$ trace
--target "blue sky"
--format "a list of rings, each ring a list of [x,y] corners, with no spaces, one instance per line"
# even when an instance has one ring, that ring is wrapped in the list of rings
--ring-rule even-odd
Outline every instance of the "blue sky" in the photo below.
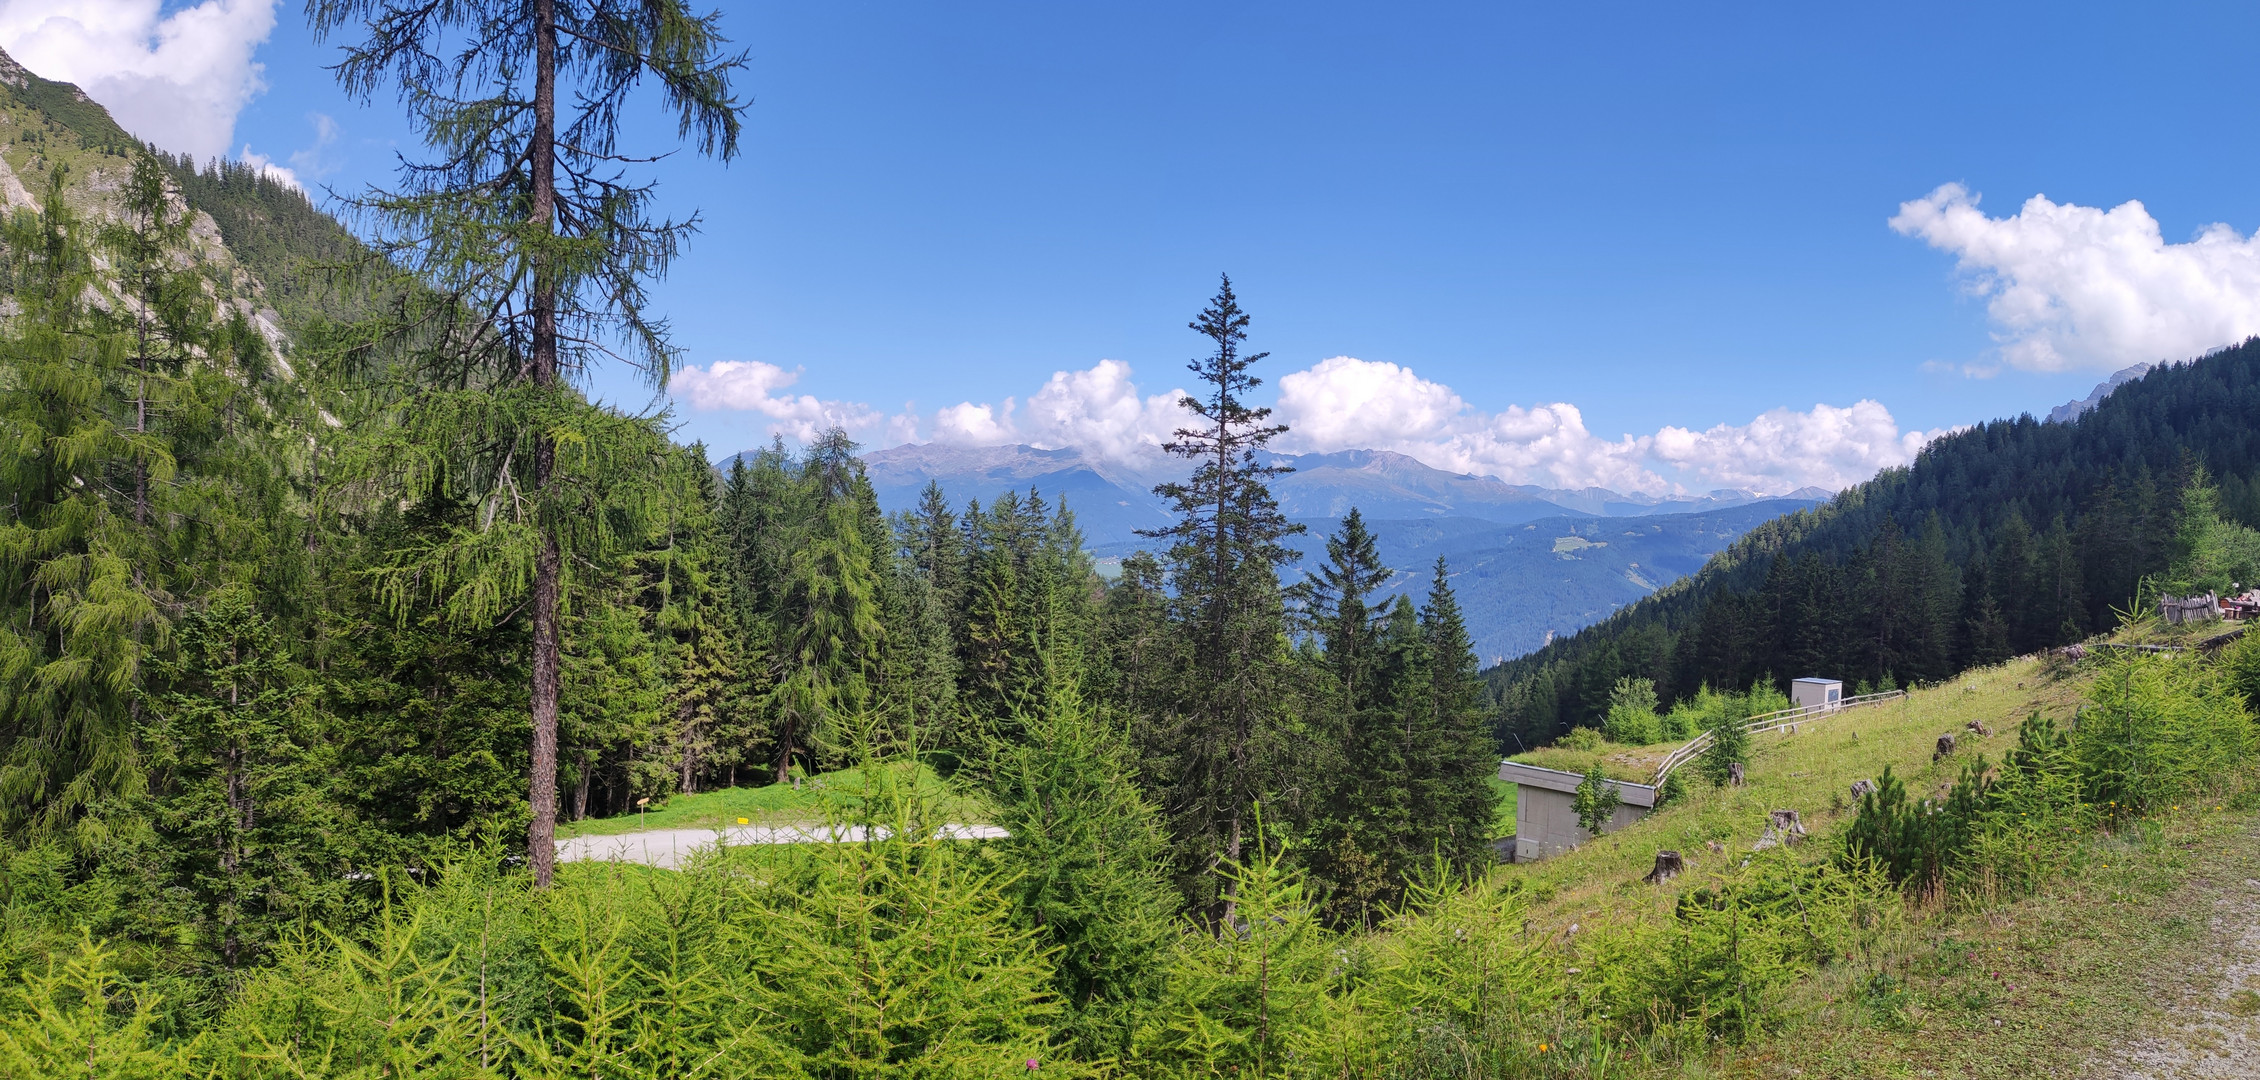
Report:
[[[2062,403],[2126,362],[2178,358],[2260,329],[2254,93],[2230,44],[2253,39],[2253,11],[2226,5],[1753,5],[1617,4],[727,4],[724,30],[752,54],[744,156],[730,165],[678,160],[659,171],[667,207],[701,212],[706,229],[658,295],[695,369],[679,394],[683,435],[732,451],[835,417],[875,445],[902,437],[1085,443],[1128,454],[1168,422],[1148,399],[1175,387],[1199,342],[1182,326],[1229,270],[1278,377],[1303,373],[1289,410],[1312,449],[1389,444],[1443,465],[1561,486],[1832,486],[1901,459],[1922,433]],[[385,177],[408,131],[386,108],[356,109],[335,90],[296,5],[208,0],[157,14],[230,16],[246,39],[267,10],[273,25],[253,52],[266,88],[244,95],[227,147],[257,153],[342,192]],[[0,0],[0,40],[38,71],[37,51],[104,100],[101,66],[161,63],[57,45],[51,18],[133,0]],[[2139,199],[2165,246],[2145,248],[2140,219],[2098,213]],[[1944,194],[1893,228],[1900,207],[1952,182],[1983,201]],[[2187,244],[2213,222],[2235,232]],[[2053,204],[2011,219],[2037,193]]]

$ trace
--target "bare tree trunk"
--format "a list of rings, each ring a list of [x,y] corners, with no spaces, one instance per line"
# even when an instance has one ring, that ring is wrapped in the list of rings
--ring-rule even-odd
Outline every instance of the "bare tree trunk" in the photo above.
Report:
[[[552,880],[555,856],[554,841],[557,807],[558,726],[560,686],[558,627],[560,560],[555,538],[546,536],[537,562],[533,604],[532,743],[530,798],[529,854],[537,888],[546,888]]]
[[[530,794],[529,856],[537,888],[547,888],[553,879],[555,856],[557,741],[560,688],[559,618],[562,562],[558,542],[547,521],[542,523],[542,547],[537,560],[532,602],[533,642],[531,704],[532,732]],[[535,0],[535,98],[529,162],[533,183],[531,222],[545,233],[554,229],[555,177],[555,115],[557,30],[554,0]],[[534,251],[532,377],[537,386],[550,386],[558,377],[555,274],[550,265],[552,254],[544,247]],[[549,481],[555,461],[555,446],[544,436],[538,442],[534,463],[536,499]]]
[[[585,820],[588,815],[588,796],[591,788],[593,769],[593,752],[584,749],[580,755],[580,766],[574,801],[574,820]]]
[[[791,761],[794,747],[793,730],[789,722],[782,730],[780,737],[780,746],[776,765],[775,782],[782,784],[789,782]]]
[[[682,725],[681,731],[682,755],[680,767],[680,791],[684,794],[695,794],[694,784],[697,764],[696,757],[696,725],[694,711],[687,701],[680,710]]]

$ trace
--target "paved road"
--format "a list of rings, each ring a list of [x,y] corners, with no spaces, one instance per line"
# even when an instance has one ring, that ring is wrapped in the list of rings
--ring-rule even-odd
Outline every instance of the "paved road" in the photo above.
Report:
[[[772,826],[750,825],[721,829],[670,829],[614,835],[576,837],[556,842],[558,861],[614,861],[637,862],[664,868],[676,868],[697,850],[714,846],[719,836],[732,846],[796,843],[861,842],[866,838],[863,826]],[[1000,827],[985,825],[952,825],[944,827],[944,835],[960,839],[998,839],[1009,835]]]

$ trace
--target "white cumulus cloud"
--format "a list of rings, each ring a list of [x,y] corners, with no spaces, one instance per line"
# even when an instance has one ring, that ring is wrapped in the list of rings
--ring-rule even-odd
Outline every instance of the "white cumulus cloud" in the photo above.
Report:
[[[1741,426],[1720,424],[1700,432],[1669,425],[1655,434],[1651,450],[1656,458],[1721,486],[1777,493],[1807,485],[1838,491],[1868,478],[1881,468],[1909,463],[1924,444],[1944,432],[1902,432],[1884,405],[1864,399],[1846,408],[1818,404],[1805,413],[1778,407]]]
[[[128,132],[170,150],[205,158],[228,154],[237,115],[264,86],[253,53],[273,29],[275,0],[208,0],[166,13],[159,0],[8,0],[0,5],[0,48],[41,77],[73,83],[106,108]]]
[[[1799,411],[1779,407],[1741,425],[1721,424],[1699,431],[1670,425],[1652,433],[1603,437],[1590,431],[1579,408],[1563,401],[1480,411],[1451,388],[1397,364],[1338,356],[1281,377],[1274,419],[1291,426],[1274,448],[1290,454],[1373,448],[1400,452],[1441,469],[1557,488],[1607,487],[1622,492],[1662,494],[1730,487],[1775,495],[1810,486],[1839,490],[1890,466],[1906,464],[1935,433],[1901,432],[1887,408],[1873,401]],[[1032,394],[995,403],[966,401],[920,416],[908,408],[890,417],[867,406],[781,393],[800,373],[760,362],[722,362],[676,375],[674,391],[694,409],[750,411],[769,418],[771,431],[803,440],[834,424],[864,439],[884,434],[890,445],[916,441],[922,428],[934,442],[958,445],[1027,444],[1046,449],[1073,447],[1099,460],[1154,466],[1162,443],[1193,419],[1177,404],[1185,391],[1142,394],[1127,363],[1104,359],[1087,369],[1056,371]]]
[[[750,411],[768,418],[767,432],[806,442],[825,430],[836,427],[853,431],[877,427],[886,420],[878,411],[859,403],[819,399],[811,395],[778,394],[798,380],[802,372],[759,361],[718,361],[705,368],[688,367],[675,374],[670,385],[674,393],[698,410]]]
[[[964,402],[935,411],[931,426],[935,441],[964,445],[1023,443],[1045,449],[1073,447],[1104,461],[1150,460],[1189,416],[1176,403],[1185,395],[1183,390],[1141,396],[1128,364],[1107,358],[1086,369],[1055,371],[1044,384],[1024,400],[1008,397],[1000,404]]]
[[[2260,332],[2260,235],[2246,238],[2224,223],[2206,226],[2186,243],[2166,243],[2158,223],[2138,200],[2106,210],[2054,202],[2035,194],[2012,217],[1990,218],[1978,208],[1978,196],[1958,184],[1948,184],[1901,206],[1890,227],[1955,255],[1974,292],[1986,298],[2002,358],[2010,366],[2033,371],[2114,370],[2136,362],[2184,360]]]
[[[1819,404],[1806,413],[1777,408],[1741,425],[1720,424],[1700,432],[1669,425],[1652,434],[1604,438],[1589,431],[1577,406],[1559,402],[1485,412],[1469,405],[1455,391],[1397,364],[1336,357],[1280,378],[1279,418],[1292,426],[1280,448],[1306,452],[1381,448],[1407,454],[1435,467],[1560,488],[1600,487],[1650,493],[1722,486],[1776,494],[1811,485],[1836,490],[1872,476],[1878,469],[1907,463],[1935,433],[1901,432],[1886,408],[1870,400],[1842,408]]]
[[[1606,486],[1622,490],[1654,490],[1664,481],[1643,464],[1644,444],[1630,437],[1613,442],[1595,437],[1585,427],[1580,409],[1566,403],[1508,407],[1497,414],[1480,413],[1444,384],[1420,378],[1408,367],[1341,356],[1281,377],[1278,416],[1291,428],[1280,445],[1285,451],[1324,452],[1346,449],[1387,449],[1410,455],[1436,467],[1558,487]]]

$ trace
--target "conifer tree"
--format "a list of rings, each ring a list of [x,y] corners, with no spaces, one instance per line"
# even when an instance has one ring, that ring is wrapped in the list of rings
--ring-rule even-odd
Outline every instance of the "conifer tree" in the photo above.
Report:
[[[1171,543],[1166,556],[1191,657],[1179,715],[1165,718],[1155,733],[1170,760],[1163,781],[1181,871],[1192,873],[1190,895],[1205,895],[1209,867],[1240,861],[1257,800],[1265,790],[1266,757],[1274,740],[1288,667],[1284,609],[1277,569],[1297,555],[1282,542],[1303,529],[1285,519],[1267,483],[1288,469],[1261,461],[1257,452],[1287,428],[1269,423],[1270,410],[1247,405],[1243,396],[1262,384],[1249,370],[1269,354],[1241,352],[1250,317],[1240,308],[1227,276],[1207,308],[1188,326],[1210,341],[1213,351],[1188,363],[1204,389],[1179,401],[1197,425],[1178,429],[1164,449],[1194,466],[1190,479],[1155,487],[1179,517],[1174,525],[1145,534]],[[1226,880],[1220,915],[1229,922],[1231,878]]]
[[[1052,943],[1057,994],[1072,1009],[1071,1029],[1081,1048],[1096,1058],[1123,1052],[1138,1017],[1156,1002],[1165,975],[1176,899],[1165,870],[1168,842],[1157,815],[1134,783],[1129,744],[1121,728],[1088,705],[1072,677],[1059,673],[1076,665],[1073,657],[1060,657],[1046,667],[1055,673],[1041,712],[1027,718],[1023,740],[1000,747],[991,765],[992,786],[1008,838],[999,847],[1017,875],[1010,886],[1019,920]]]
[[[342,890],[334,810],[327,797],[326,754],[303,707],[305,679],[291,659],[274,622],[256,609],[249,589],[231,587],[180,622],[171,654],[152,665],[153,681],[162,689],[146,698],[139,733],[151,756],[151,818],[160,842],[154,854],[169,878],[159,889],[191,898],[186,927],[230,969],[249,963],[297,918],[320,914],[324,893],[333,901]]]
[[[1335,682],[1341,710],[1350,714],[1370,707],[1378,690],[1373,684],[1379,623],[1384,614],[1371,608],[1368,597],[1387,581],[1392,571],[1381,563],[1375,540],[1357,508],[1352,508],[1336,534],[1326,539],[1328,560],[1308,583],[1312,620],[1323,641],[1327,667]]]
[[[1488,844],[1497,814],[1497,798],[1490,783],[1498,768],[1499,749],[1490,735],[1488,709],[1478,661],[1443,557],[1438,558],[1427,597],[1419,615],[1428,658],[1429,740],[1418,766],[1415,814],[1428,830],[1429,849],[1462,870],[1471,871],[1490,862]]]
[[[595,361],[622,354],[660,388],[676,362],[664,321],[646,312],[647,283],[665,271],[696,222],[649,218],[653,188],[625,180],[618,132],[637,85],[650,78],[683,137],[694,133],[701,153],[735,156],[742,110],[728,83],[745,58],[723,53],[717,14],[695,14],[684,0],[487,0],[437,6],[404,0],[308,0],[308,14],[318,36],[359,31],[336,70],[341,84],[361,102],[392,85],[437,160],[405,166],[400,188],[361,199],[385,230],[376,247],[395,264],[416,273],[437,301],[401,315],[394,336],[412,333],[463,391],[416,398],[407,427],[426,452],[400,484],[413,491],[428,474],[452,477],[467,490],[508,489],[515,515],[412,559],[431,570],[465,618],[491,618],[501,593],[525,589],[531,614],[531,751],[529,853],[536,882],[548,885],[554,864],[562,601],[569,558],[584,558],[613,544],[611,529],[579,527],[601,501],[564,478],[582,458],[599,457],[609,484],[634,484],[634,456],[615,445],[625,435],[578,403],[566,382]]]
[[[9,829],[61,833],[106,798],[139,796],[147,776],[133,735],[132,696],[150,652],[165,646],[171,622],[161,611],[163,582],[149,579],[159,547],[147,526],[137,527],[136,478],[161,485],[174,477],[175,461],[166,440],[135,426],[118,390],[131,371],[132,340],[84,301],[100,289],[90,237],[67,203],[60,166],[51,174],[39,211],[20,210],[6,222],[4,236],[19,310],[0,342],[0,365],[10,375],[0,393],[0,421],[12,434],[0,447],[0,482],[7,510],[0,522],[0,601],[6,616],[0,651],[0,816]]]
[[[1328,560],[1304,585],[1311,623],[1323,641],[1322,664],[1325,688],[1319,695],[1318,739],[1330,745],[1332,779],[1313,857],[1318,876],[1331,886],[1336,919],[1368,923],[1391,895],[1398,870],[1395,837],[1405,819],[1408,778],[1399,712],[1388,707],[1404,688],[1390,684],[1416,674],[1405,669],[1423,659],[1405,654],[1415,637],[1370,605],[1370,596],[1390,577],[1360,512],[1354,507],[1326,543]]]

